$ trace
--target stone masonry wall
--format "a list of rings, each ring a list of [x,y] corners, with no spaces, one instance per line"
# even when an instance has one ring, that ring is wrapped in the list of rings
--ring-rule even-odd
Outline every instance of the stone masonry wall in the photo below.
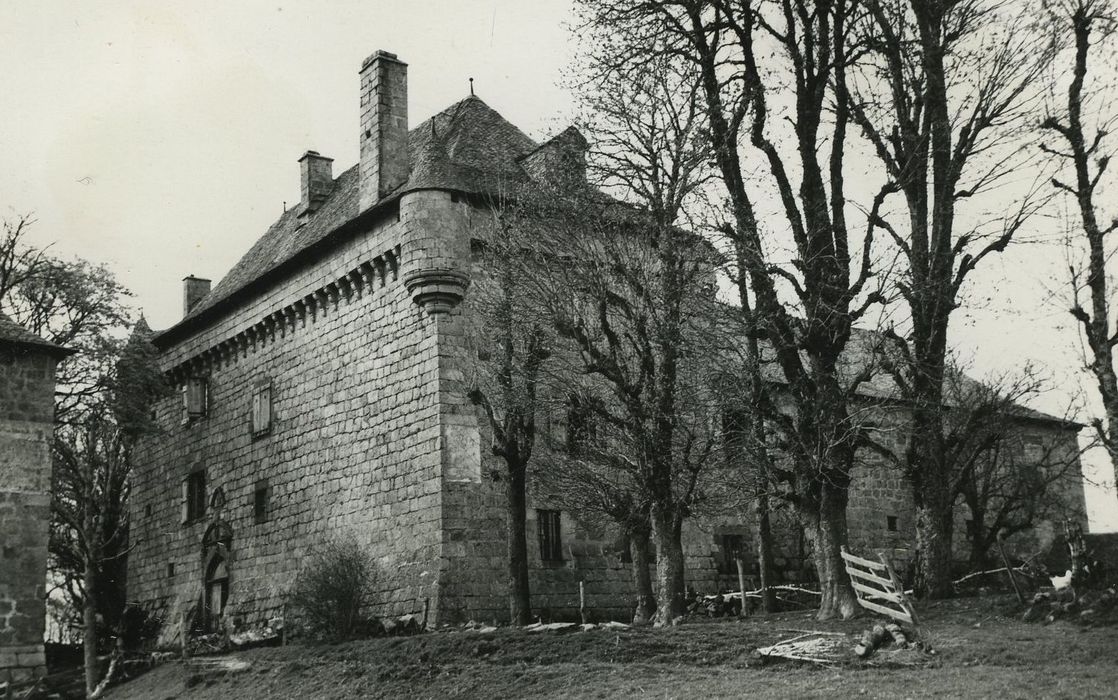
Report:
[[[165,615],[164,642],[176,637],[178,614],[195,609],[202,595],[204,550],[202,540],[207,527],[219,519],[232,528],[232,545],[228,551],[229,591],[226,624],[258,625],[278,613],[297,573],[320,543],[333,536],[352,535],[372,552],[379,566],[376,613],[420,611],[426,598],[437,606],[440,559],[440,440],[437,392],[438,356],[430,319],[412,302],[394,270],[389,270],[384,279],[348,295],[329,296],[299,319],[237,353],[237,357],[193,371],[209,376],[208,414],[185,425],[180,397],[168,398],[156,408],[164,433],[142,447],[132,503],[134,550],[130,557],[129,597]],[[262,294],[163,356],[168,368],[201,351],[386,251],[399,247],[402,226],[392,216],[287,281]],[[208,508],[204,519],[183,525],[180,521],[180,484],[188,473],[204,467],[208,498],[221,489],[225,505]],[[250,409],[254,384],[261,380],[271,381],[273,422],[270,434],[254,438],[250,433]],[[264,479],[270,494],[266,521],[254,522],[254,488]]]
[[[226,624],[259,625],[282,611],[289,587],[319,543],[336,534],[351,533],[374,554],[380,566],[375,613],[420,612],[428,602],[431,624],[476,620],[508,620],[504,484],[491,478],[504,467],[491,452],[487,420],[466,398],[468,300],[451,313],[432,316],[415,304],[404,284],[405,275],[424,269],[469,271],[474,278],[485,273],[469,263],[469,241],[489,214],[441,191],[406,193],[398,211],[280,284],[258,295],[167,351],[161,360],[180,380],[190,374],[209,377],[208,415],[185,423],[180,397],[171,397],[156,408],[164,433],[142,446],[133,499],[134,550],[130,557],[129,598],[165,615],[164,642],[174,638],[179,613],[195,610],[201,597],[206,556],[202,541],[207,528],[219,520],[232,530],[232,544],[224,554],[230,574]],[[538,616],[573,619],[577,616],[580,580],[595,617],[627,618],[633,601],[631,564],[621,561],[624,544],[610,528],[596,529],[562,513],[562,562],[541,561],[536,508],[554,509],[545,494],[531,494],[527,531],[533,609]],[[861,453],[850,498],[849,540],[855,551],[887,550],[902,564],[910,556],[914,525],[909,490],[898,472],[873,454]],[[737,576],[722,550],[726,535],[744,538],[750,577],[755,575],[752,513],[691,519],[683,531],[688,586],[702,594],[737,588]],[[810,556],[789,511],[773,514],[778,582],[810,579]],[[222,493],[197,523],[180,523],[181,481],[196,469],[206,469],[207,497]],[[249,431],[253,387],[263,380],[271,382],[273,423],[270,434],[254,438]],[[371,285],[328,285],[373,259]],[[253,492],[263,482],[271,495],[265,521],[254,521]],[[886,414],[881,421],[901,436],[904,415]],[[263,328],[260,320],[278,316],[280,322]]]
[[[0,682],[42,676],[46,673],[43,642],[45,618],[45,592],[51,459],[49,445],[53,425],[54,359],[36,352],[27,353],[0,346]]]

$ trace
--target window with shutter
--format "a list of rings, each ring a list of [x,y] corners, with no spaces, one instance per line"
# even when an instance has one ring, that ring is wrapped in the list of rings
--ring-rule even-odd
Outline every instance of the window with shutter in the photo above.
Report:
[[[190,519],[190,513],[188,504],[189,502],[189,479],[184,479],[181,483],[181,488],[180,503],[181,515],[180,522],[184,524],[188,523]]]
[[[188,475],[182,482],[182,520],[184,524],[190,523],[202,518],[206,511],[206,478],[204,470],[198,470]]]
[[[271,431],[272,417],[272,392],[271,383],[263,380],[255,385],[252,397],[251,416],[251,431],[253,436],[258,436],[266,434]]]
[[[205,377],[192,377],[187,379],[183,388],[184,422],[188,422],[206,415],[208,396],[208,383]]]

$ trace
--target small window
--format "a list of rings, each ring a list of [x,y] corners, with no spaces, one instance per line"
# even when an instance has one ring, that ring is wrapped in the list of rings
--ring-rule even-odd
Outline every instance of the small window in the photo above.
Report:
[[[198,470],[188,475],[182,482],[182,497],[181,501],[182,515],[182,520],[184,524],[193,522],[203,517],[206,511],[206,478],[204,470]]]
[[[269,513],[270,489],[267,480],[260,480],[255,483],[253,503],[254,522],[258,524],[267,521]]]
[[[175,573],[175,565],[173,562],[167,564],[167,574],[168,578],[174,577]]]
[[[887,518],[887,531],[894,532],[898,531],[898,520],[897,516],[889,515]]]
[[[721,543],[722,557],[721,566],[723,573],[737,573],[737,559],[745,559],[745,548],[744,537],[739,534],[725,534],[721,536]]]
[[[144,509],[144,516],[146,517],[150,517],[152,512],[152,509],[151,504],[145,504]]]
[[[537,517],[541,560],[545,562],[558,562],[562,560],[561,519],[559,510],[537,510]]]
[[[1044,456],[1044,447],[1042,441],[1038,438],[1025,438],[1023,447],[1024,457],[1027,463],[1032,464],[1036,464],[1042,461]]]
[[[272,424],[272,387],[270,381],[264,380],[256,383],[253,390],[251,410],[251,431],[253,436],[257,437],[268,434],[271,430]]]
[[[207,412],[208,396],[208,383],[206,378],[200,377],[191,377],[184,383],[182,391],[183,399],[183,422],[187,423],[195,419],[205,416]]]
[[[568,454],[575,456],[581,455],[598,441],[598,432],[592,403],[587,400],[576,395],[571,395],[568,404],[566,446]]]
[[[208,500],[210,511],[215,512],[219,511],[225,506],[225,497],[223,488],[220,486],[212,490],[211,494]]]

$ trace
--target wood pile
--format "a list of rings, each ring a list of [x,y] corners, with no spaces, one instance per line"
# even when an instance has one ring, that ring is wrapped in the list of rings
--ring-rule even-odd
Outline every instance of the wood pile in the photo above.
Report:
[[[1101,590],[1089,590],[1078,594],[1074,588],[1069,587],[1059,590],[1045,591],[1036,594],[1021,619],[1027,622],[1040,622],[1047,624],[1059,619],[1065,619],[1082,624],[1113,624],[1118,622],[1118,590],[1114,587]]]
[[[906,649],[911,648],[910,636],[900,625],[891,622],[883,625],[879,624],[863,632],[860,639],[854,648],[855,655],[863,659],[867,658],[880,648],[892,644],[897,649]]]

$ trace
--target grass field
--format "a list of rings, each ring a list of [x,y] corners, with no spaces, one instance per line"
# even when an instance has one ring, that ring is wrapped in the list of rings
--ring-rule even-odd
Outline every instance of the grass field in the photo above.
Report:
[[[247,667],[239,672],[198,674],[188,672],[180,662],[169,663],[113,689],[108,698],[285,699],[386,697],[405,698],[709,698],[922,697],[1068,698],[1118,697],[1118,627],[1081,627],[1064,621],[1046,625],[1020,623],[1005,597],[963,599],[921,606],[925,632],[936,654],[879,652],[868,664],[850,655],[832,666],[758,659],[755,649],[812,630],[848,632],[852,639],[871,623],[871,618],[817,623],[809,613],[788,613],[737,620],[696,621],[666,630],[635,629],[535,634],[507,628],[488,634],[448,631],[330,645],[296,645],[252,650],[230,655]]]

